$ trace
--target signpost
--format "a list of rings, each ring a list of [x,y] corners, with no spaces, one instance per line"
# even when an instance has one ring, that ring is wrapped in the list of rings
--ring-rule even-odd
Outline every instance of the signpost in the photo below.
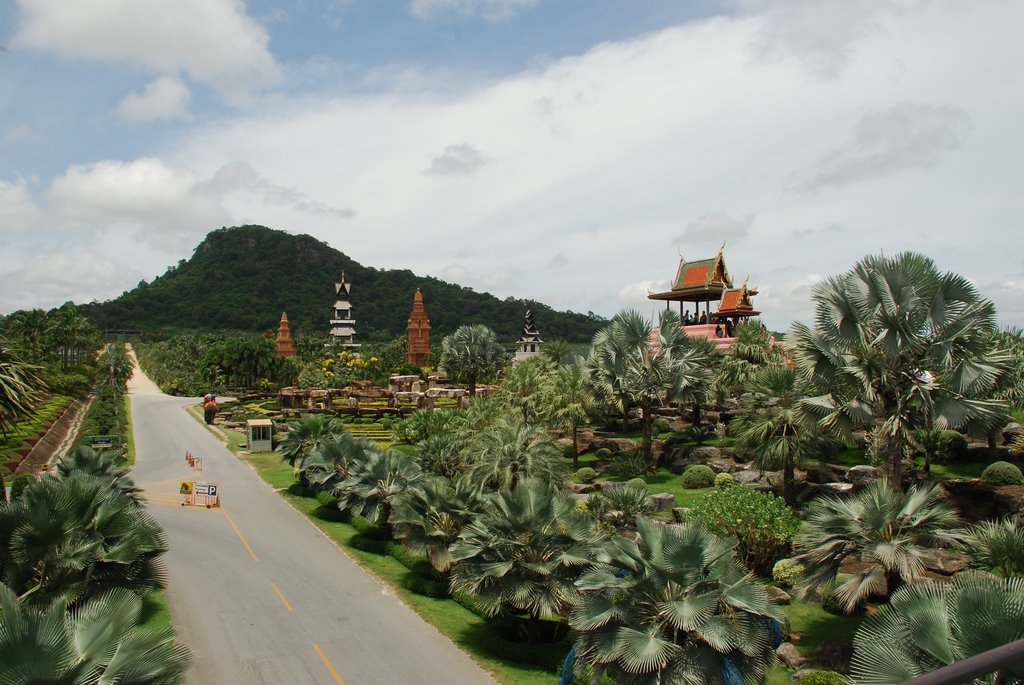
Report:
[[[89,436],[90,444],[93,449],[103,449],[110,448],[116,445],[120,446],[121,442],[121,435],[96,435],[94,436]]]
[[[219,486],[217,483],[194,481],[182,481],[179,491],[182,497],[181,506],[204,506],[207,508],[220,507]]]

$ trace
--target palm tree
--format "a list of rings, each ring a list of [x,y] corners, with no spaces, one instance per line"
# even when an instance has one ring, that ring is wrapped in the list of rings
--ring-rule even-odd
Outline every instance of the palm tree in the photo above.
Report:
[[[548,361],[552,366],[557,367],[573,362],[574,352],[573,345],[561,339],[556,338],[545,342],[540,349],[540,356]]]
[[[462,530],[458,540],[451,548],[451,557],[455,563],[451,571],[452,592],[463,592],[475,598],[485,613],[492,616],[511,611],[529,613],[529,640],[536,643],[539,635],[540,620],[568,614],[580,598],[574,582],[590,564],[595,547],[603,537],[590,520],[577,511],[573,502],[552,483],[528,479],[520,482],[515,490],[493,493],[479,515]]]
[[[458,538],[464,528],[480,510],[485,500],[482,490],[465,478],[450,481],[446,478],[432,477],[403,493],[396,500],[391,517],[395,537],[400,540],[414,553],[426,555],[435,569],[440,572],[447,572],[453,562],[449,548]]]
[[[468,386],[470,396],[475,396],[477,383],[497,376],[506,361],[506,355],[503,348],[498,342],[495,332],[483,325],[463,325],[442,340],[442,350],[440,362],[440,368],[448,377],[457,382],[465,382]]]
[[[167,685],[177,682],[186,671],[190,658],[188,649],[174,642],[173,631],[168,627],[157,628],[141,626],[143,603],[138,595],[126,589],[113,589],[69,613],[66,601],[59,599],[40,608],[19,602],[14,591],[0,583],[0,683],[48,683],[56,685],[85,685],[95,683],[117,683],[121,685]]]
[[[11,349],[6,341],[0,337],[0,434],[6,436],[17,420],[32,411],[35,404],[40,398],[40,392],[45,384],[34,374],[38,367],[26,363]]]
[[[802,324],[795,323],[786,343],[805,379],[816,384],[821,395],[805,400],[805,406],[817,416],[821,425],[849,441],[855,428],[879,425],[887,456],[887,476],[894,489],[901,486],[904,451],[917,428],[957,429],[972,423],[990,425],[1006,420],[1007,404],[990,394],[1010,361],[1008,353],[992,349],[992,334],[995,330],[995,307],[966,279],[954,273],[940,273],[933,262],[923,255],[907,252],[892,258],[869,256],[857,263],[850,272],[829,279],[816,286],[813,296],[816,302],[816,326],[813,330]]]
[[[137,487],[129,476],[130,469],[126,468],[118,468],[114,456],[99,452],[86,445],[80,445],[69,454],[60,457],[57,463],[57,472],[63,478],[76,477],[80,475],[90,475],[105,479],[109,484],[110,489],[127,496],[138,502],[142,491]]]
[[[496,397],[503,407],[520,412],[525,423],[533,421],[540,407],[541,399],[541,389],[552,369],[549,363],[544,357],[536,356],[518,362],[504,371],[502,379],[501,389]]]
[[[111,343],[106,347],[97,360],[97,367],[107,371],[109,384],[123,390],[134,373],[134,366],[123,344]]]
[[[5,323],[5,327],[11,334],[20,338],[23,342],[25,351],[28,359],[34,362],[39,362],[43,356],[42,346],[51,325],[46,311],[39,309],[20,310],[11,314]]]
[[[493,426],[480,433],[468,447],[472,455],[472,461],[467,475],[470,480],[485,489],[506,490],[514,489],[519,481],[526,478],[535,478],[561,484],[565,477],[565,466],[562,460],[560,448],[541,426],[524,424],[518,417],[498,420]]]
[[[781,346],[772,344],[771,337],[766,328],[758,320],[748,320],[739,324],[736,329],[736,340],[722,357],[720,367],[716,376],[714,385],[726,394],[731,394],[738,389],[743,390],[753,374],[765,367],[784,364],[786,360]]]
[[[796,561],[807,569],[798,583],[798,590],[805,595],[835,582],[841,565],[847,560],[860,562],[860,567],[835,589],[835,596],[844,611],[852,612],[859,603],[873,596],[888,598],[903,584],[919,578],[924,570],[922,559],[925,549],[953,539],[949,531],[957,525],[958,517],[954,509],[941,497],[941,489],[936,485],[920,488],[912,487],[907,491],[894,491],[889,483],[880,479],[849,497],[825,496],[813,500],[808,507],[803,531],[795,539]]]
[[[736,682],[763,682],[766,668],[774,662],[773,621],[781,621],[781,611],[736,560],[734,539],[719,539],[697,521],[671,527],[641,517],[638,522],[636,542],[618,536],[608,541],[599,557],[602,565],[584,574],[577,584],[583,598],[568,620],[576,632],[576,657],[599,672],[609,673],[618,682],[648,685],[664,683],[721,683],[724,672],[734,672]]]
[[[350,465],[348,477],[335,486],[332,493],[338,498],[338,509],[365,517],[370,523],[376,523],[384,529],[386,540],[391,538],[390,516],[396,497],[419,483],[424,477],[418,465],[402,452],[392,449],[382,451],[370,451],[365,461],[356,461]]]
[[[906,682],[927,673],[1021,639],[1024,622],[1024,578],[1003,579],[984,573],[960,573],[949,583],[926,583],[902,588],[893,595],[888,606],[867,617],[856,633],[851,668],[852,681],[858,685],[878,685]],[[1019,665],[992,673],[971,682],[991,685],[1022,682],[1024,671]]]
[[[973,564],[1005,577],[1016,576],[1024,576],[1024,524],[1014,519],[1005,519],[1000,521],[986,521],[976,524],[968,529],[959,543],[960,548],[972,557]]]
[[[300,473],[314,490],[332,492],[343,481],[349,477],[353,464],[366,462],[371,455],[379,451],[372,441],[343,432],[329,434],[316,443],[300,466]]]
[[[167,548],[162,529],[147,511],[128,496],[111,490],[107,479],[80,473],[73,478],[46,476],[26,488],[18,501],[0,504],[0,580],[19,596],[19,600],[41,605],[60,599],[73,606],[115,587],[126,588],[140,595],[163,586],[163,571],[157,559]]]
[[[658,332],[654,332],[648,320],[636,310],[626,310],[616,315],[607,327],[595,335],[589,364],[593,382],[608,395],[618,402],[623,413],[631,406],[640,407],[643,437],[642,454],[649,463],[652,459],[652,437],[651,433],[652,409],[663,402],[682,400],[702,383],[704,372],[701,366],[707,358],[690,344],[688,336],[682,331],[678,314],[670,310],[663,310],[660,315]]]
[[[578,433],[579,428],[589,423],[592,417],[598,410],[598,401],[589,384],[583,360],[560,366],[554,375],[549,376],[541,391],[542,413],[546,422],[551,426],[571,431],[573,450],[573,469],[579,469],[578,457],[579,453]]]
[[[759,369],[749,376],[743,401],[744,412],[737,421],[736,432],[737,445],[750,453],[762,469],[783,469],[783,497],[788,505],[796,507],[795,467],[822,444],[815,422],[802,410],[801,401],[805,395],[805,387],[794,370],[785,366],[766,366]]]
[[[310,414],[299,420],[289,422],[287,431],[277,448],[282,460],[302,470],[305,461],[319,444],[329,438],[344,432],[344,428],[336,417],[320,414]]]

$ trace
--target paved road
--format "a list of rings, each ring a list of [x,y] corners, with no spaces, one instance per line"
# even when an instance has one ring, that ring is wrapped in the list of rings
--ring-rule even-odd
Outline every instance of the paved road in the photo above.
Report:
[[[169,577],[167,597],[172,618],[181,640],[192,649],[195,659],[183,685],[273,684],[362,685],[494,684],[494,680],[449,641],[400,602],[348,558],[182,408],[197,401],[152,394],[153,385],[141,375],[130,386],[138,460],[132,477],[144,488],[153,513],[169,535],[170,552],[165,556]],[[195,476],[184,460],[186,450],[203,459],[202,479],[220,483],[223,510],[179,506],[179,483]]]

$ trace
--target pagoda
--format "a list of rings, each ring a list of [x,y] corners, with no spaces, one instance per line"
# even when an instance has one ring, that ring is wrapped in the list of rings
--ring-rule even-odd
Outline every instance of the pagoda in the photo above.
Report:
[[[531,309],[526,311],[523,332],[523,334],[521,338],[516,342],[517,348],[514,359],[515,363],[537,355],[543,342],[536,327]]]
[[[679,302],[680,319],[685,332],[690,336],[714,340],[720,349],[729,347],[735,340],[735,328],[741,319],[756,316],[761,312],[755,311],[751,299],[758,291],[744,283],[741,288],[734,288],[724,260],[724,244],[715,257],[694,261],[687,261],[681,257],[671,289],[663,292],[648,292],[648,299],[665,301],[668,308],[670,302]],[[712,311],[711,302],[717,302],[716,310]],[[692,302],[693,312],[688,308]]]
[[[297,352],[292,340],[286,312],[282,312],[279,327],[276,336],[276,355],[283,357],[288,357],[295,356]]]
[[[408,320],[407,331],[408,342],[407,357],[407,363],[423,367],[426,363],[426,358],[429,353],[430,347],[429,340],[430,324],[424,307],[422,293],[418,287],[414,297],[413,307]]]
[[[349,301],[351,288],[351,284],[346,281],[343,271],[339,282],[335,282],[336,300],[333,307],[333,315],[330,321],[331,326],[329,334],[335,341],[343,347],[358,348],[359,344],[355,341],[356,335],[354,326],[356,321],[351,317],[351,305]]]

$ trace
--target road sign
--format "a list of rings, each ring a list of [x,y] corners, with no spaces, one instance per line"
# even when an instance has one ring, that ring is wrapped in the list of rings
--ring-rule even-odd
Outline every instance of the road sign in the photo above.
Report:
[[[193,491],[193,482],[189,481],[181,481],[179,493],[183,495],[191,495]]]
[[[97,435],[95,436],[90,436],[90,443],[92,448],[109,448],[113,446],[115,442],[120,443],[120,435]]]
[[[219,499],[218,490],[218,485],[214,483],[207,484],[208,488],[208,494],[211,499]]]
[[[194,495],[209,495],[209,484],[204,482],[196,482],[194,485]]]

